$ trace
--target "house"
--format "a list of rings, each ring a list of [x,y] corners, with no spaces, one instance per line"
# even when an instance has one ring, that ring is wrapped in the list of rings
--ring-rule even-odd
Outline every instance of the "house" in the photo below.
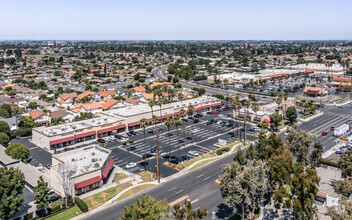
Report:
[[[134,106],[138,104],[139,102],[139,100],[135,99],[127,98],[126,100],[126,104],[132,106]]]
[[[143,94],[142,94],[139,100],[141,102],[147,103],[148,102],[153,99],[154,95],[151,93],[145,93]]]
[[[82,93],[77,96],[77,100],[79,101],[85,98],[93,99],[91,100],[95,102],[100,102],[101,100],[101,95],[98,93],[90,91],[86,91]]]
[[[103,91],[97,92],[100,94],[101,98],[105,100],[114,98],[117,94],[114,90],[106,90],[108,91]]]
[[[76,109],[80,109],[81,110],[77,112],[92,112],[94,114],[101,112],[103,110],[102,106],[103,107],[101,103],[99,102],[95,102],[93,103],[89,103],[85,104],[79,103],[81,104],[76,105]],[[75,110],[74,112],[76,112]]]
[[[39,124],[40,125],[47,125],[51,123],[51,119],[50,116],[43,112],[36,110],[32,110],[34,111],[29,112],[29,117],[33,118],[35,122]]]
[[[75,93],[63,93],[65,94],[60,94],[57,100],[57,102],[61,105],[71,105],[76,100],[77,96],[77,94]]]
[[[145,87],[141,86],[137,87],[136,87],[129,89],[135,92],[133,93],[139,95],[146,93],[144,92],[146,92]]]
[[[0,118],[0,121],[2,121],[6,122],[9,126],[11,131],[13,131],[18,129],[18,121],[19,123],[18,117],[17,119],[14,115],[13,117],[7,118]]]
[[[102,106],[103,110],[108,110],[120,107],[122,107],[125,105],[121,105],[121,102],[117,101],[119,100],[111,99],[107,99],[105,103],[104,102]],[[120,106],[119,104],[120,103]]]
[[[61,118],[66,122],[70,122],[74,120],[75,114],[71,112],[64,110],[57,110],[59,111],[55,111],[50,114],[50,116],[52,119],[57,118]]]

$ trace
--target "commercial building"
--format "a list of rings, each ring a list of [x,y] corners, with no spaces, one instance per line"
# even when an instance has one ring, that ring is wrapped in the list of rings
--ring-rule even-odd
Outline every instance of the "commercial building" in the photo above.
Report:
[[[114,158],[110,156],[111,151],[96,145],[92,145],[82,149],[78,149],[71,151],[53,155],[52,158],[52,166],[50,170],[50,185],[57,192],[63,196],[65,195],[64,186],[68,188],[69,193],[75,196],[100,187],[105,183],[114,164]]]
[[[75,144],[81,142],[93,139],[110,135],[120,129],[124,130],[125,124],[121,121],[112,118],[102,117],[95,118],[66,124],[54,126],[49,127],[45,126],[33,128],[32,133],[32,142],[48,151],[50,150],[54,150],[54,148],[59,148]]]
[[[304,91],[303,92],[307,95],[316,97],[317,96],[323,96],[328,94],[328,92],[325,88],[313,87],[307,87],[309,86],[305,87]]]
[[[32,142],[48,151],[85,141],[107,136],[112,135],[113,133],[126,131],[127,129],[131,130],[139,128],[140,120],[145,118],[151,121],[152,117],[152,111],[148,104],[142,104],[140,105],[130,106],[101,112],[97,118],[48,127],[37,127],[32,129]],[[202,96],[196,98],[182,101],[182,107],[180,102],[176,102],[165,104],[161,106],[157,105],[153,107],[153,115],[156,115],[161,120],[180,114],[180,111],[183,107],[186,111],[188,106],[193,105],[195,108],[195,113],[212,109],[222,105],[221,100],[217,98],[208,96]]]
[[[102,117],[106,117],[114,119],[119,121],[123,121],[128,129],[134,129],[139,127],[140,121],[143,117],[151,122],[152,115],[155,115],[161,120],[178,115],[179,115],[182,108],[186,110],[191,105],[195,106],[194,111],[195,113],[208,110],[222,105],[221,100],[217,98],[208,96],[202,96],[197,98],[176,102],[165,104],[161,106],[157,105],[153,106],[153,111],[148,104],[144,104],[122,108],[101,112],[100,115]]]

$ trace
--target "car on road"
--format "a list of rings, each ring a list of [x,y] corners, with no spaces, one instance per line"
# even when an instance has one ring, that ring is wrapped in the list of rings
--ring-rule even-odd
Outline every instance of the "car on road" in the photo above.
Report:
[[[136,149],[136,147],[135,146],[131,146],[127,148],[128,151],[132,151]]]
[[[129,163],[124,167],[127,169],[129,169],[137,166],[137,164],[133,162]]]
[[[322,136],[326,136],[327,134],[327,132],[322,132]]]
[[[200,155],[199,152],[195,151],[189,151],[189,154],[193,156],[195,156],[195,157]]]
[[[149,153],[144,154],[142,157],[145,158],[149,158],[153,156],[153,154]]]

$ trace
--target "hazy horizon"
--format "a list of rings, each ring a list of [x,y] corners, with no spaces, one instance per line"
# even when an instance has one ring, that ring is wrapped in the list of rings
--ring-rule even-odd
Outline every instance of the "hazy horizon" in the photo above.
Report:
[[[180,1],[166,1],[156,0],[144,1],[140,0],[128,1],[97,0],[56,1],[32,0],[34,1],[16,0],[10,1],[0,0],[0,7],[3,11],[0,15],[0,40],[54,40],[111,41],[115,40],[122,41],[150,41],[175,40],[185,41],[196,40],[203,41],[235,41],[239,40],[250,41],[268,40],[273,41],[302,41],[309,40],[313,41],[328,40],[352,40],[352,34],[351,26],[352,20],[352,15],[349,11],[352,5],[352,1],[344,0],[335,1],[323,0],[306,0],[288,1],[270,0],[266,1],[254,0],[249,1],[225,0],[212,1],[206,0]]]

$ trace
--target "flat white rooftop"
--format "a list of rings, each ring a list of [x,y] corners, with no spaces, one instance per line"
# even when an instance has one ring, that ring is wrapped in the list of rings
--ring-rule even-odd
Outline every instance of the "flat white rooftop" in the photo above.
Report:
[[[49,127],[44,126],[35,128],[34,129],[48,136],[52,136],[64,133],[72,132],[75,131],[103,125],[117,122],[117,120],[110,118],[104,117],[106,118],[98,117],[100,118],[95,118],[76,122],[65,124]]]
[[[109,156],[111,151],[97,145],[92,145],[82,149],[78,149],[58,154],[53,155],[53,158],[55,158],[69,166],[72,171],[72,177],[76,176],[95,170],[100,169],[104,164]]]
[[[120,108],[102,112],[101,114],[104,115],[108,115],[113,117],[116,116],[128,117],[144,113],[151,112],[151,107],[147,104],[139,104],[141,105],[129,106],[124,108]],[[184,108],[185,108],[191,105],[195,106],[211,101],[218,100],[217,98],[208,96],[203,96],[192,99],[190,99],[182,101],[182,104]],[[162,110],[169,109],[177,109],[181,108],[181,102],[172,102],[174,103],[163,104],[162,106]],[[158,115],[160,110],[160,106],[156,104],[153,108],[154,114]],[[162,112],[165,113],[167,112]]]

